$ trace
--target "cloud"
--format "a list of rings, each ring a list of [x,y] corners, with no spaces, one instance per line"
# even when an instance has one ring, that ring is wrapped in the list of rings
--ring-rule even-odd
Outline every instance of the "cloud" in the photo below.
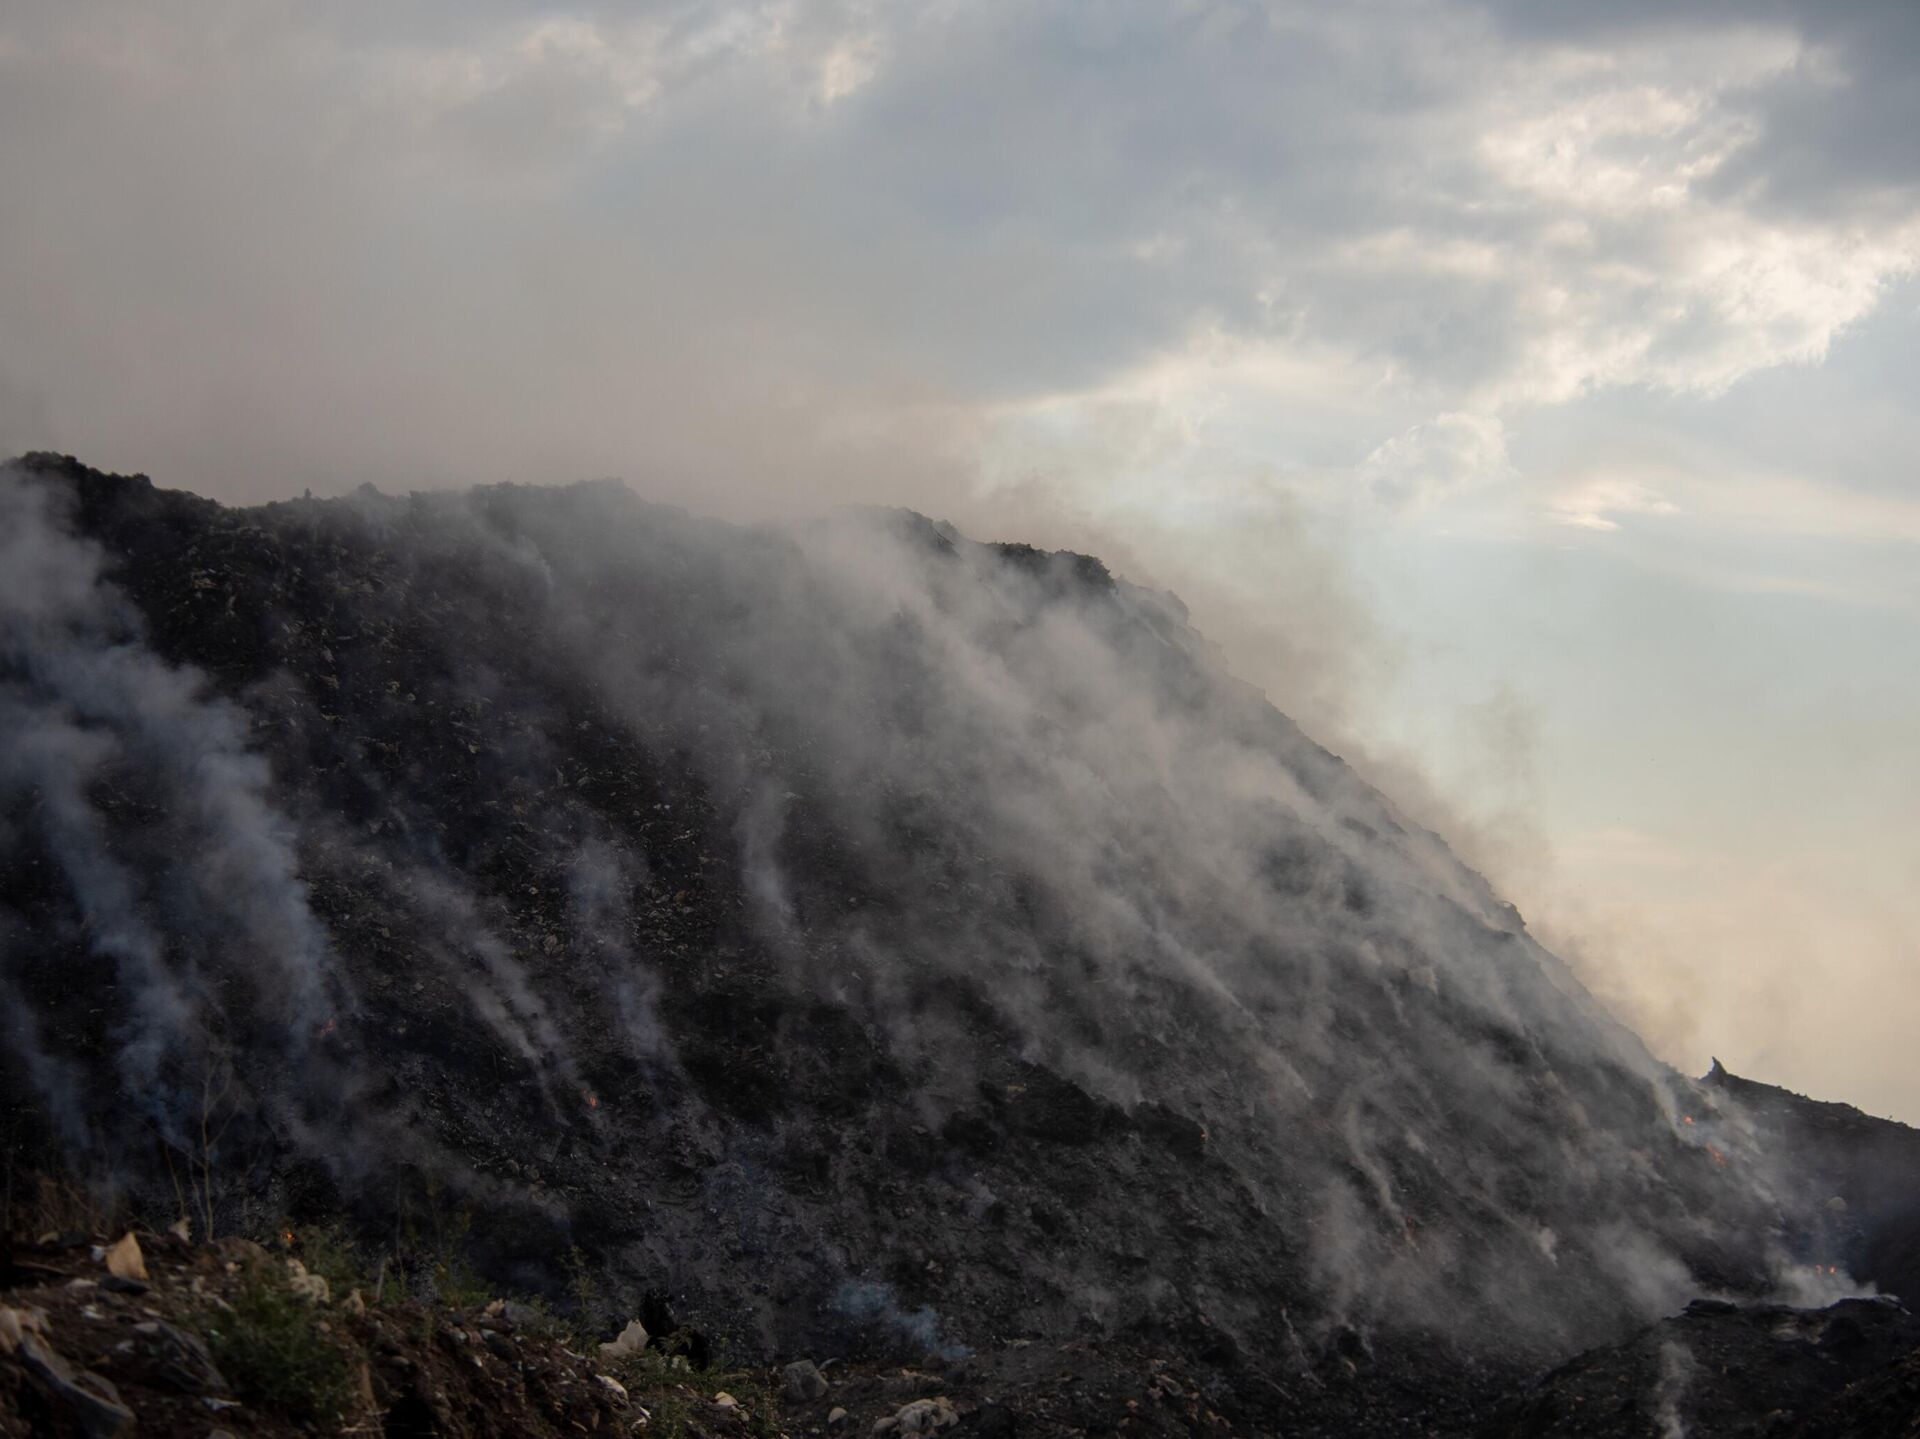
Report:
[[[1536,930],[1662,1057],[1689,1072],[1701,1072],[1715,1053],[1735,1070],[1807,1091],[1841,1097],[1876,1113],[1911,1114],[1915,1098],[1909,1076],[1883,1062],[1915,1020],[1916,996],[1904,979],[1920,924],[1920,910],[1911,899],[1911,856],[1852,854],[1828,850],[1755,857],[1737,845],[1687,840],[1620,827],[1573,835],[1560,850],[1560,874],[1537,885],[1530,918]]]
[[[1603,476],[1589,479],[1555,497],[1550,504],[1549,513],[1553,523],[1599,531],[1613,531],[1619,528],[1618,515],[1672,516],[1679,513],[1679,507],[1643,481],[1629,477]]]
[[[1345,330],[1385,345],[1408,380],[1495,410],[1564,403],[1596,389],[1640,385],[1681,393],[1713,394],[1762,369],[1822,359],[1835,336],[1873,311],[1889,282],[1912,271],[1920,245],[1914,205],[1818,215],[1784,214],[1756,203],[1753,186],[1731,191],[1715,182],[1738,159],[1762,164],[1769,134],[1768,100],[1809,91],[1832,100],[1842,85],[1829,60],[1790,32],[1703,27],[1691,33],[1539,47],[1491,43],[1481,49],[1478,85],[1462,85],[1424,121],[1440,132],[1424,145],[1435,188],[1395,208],[1386,226],[1360,227],[1329,245],[1321,276],[1331,291],[1368,287],[1337,314]]]
[[[1380,16],[1309,8],[1111,7],[672,5],[647,10],[495,4],[409,11],[248,9],[201,0],[158,17],[102,2],[0,21],[7,78],[0,179],[30,201],[0,223],[8,367],[32,383],[70,443],[98,458],[257,495],[270,486],[617,472],[680,491],[741,490],[778,455],[806,494],[963,484],[1013,407],[1095,405],[1209,346],[1258,379],[1269,422],[1246,389],[1189,428],[1183,444],[1253,443],[1267,463],[1351,471],[1405,433],[1635,384],[1710,393],[1768,366],[1817,360],[1920,255],[1919,205],[1889,183],[1785,208],[1768,157],[1798,166],[1775,121],[1812,103],[1846,109],[1879,74],[1836,29],[1805,17],[1738,25],[1713,19],[1542,36],[1520,19],[1437,5]],[[1375,381],[1361,416],[1328,414],[1321,369]]]
[[[1374,499],[1391,508],[1418,506],[1468,488],[1487,485],[1514,474],[1499,418],[1485,414],[1444,413],[1428,424],[1416,426],[1376,448],[1359,469]]]
[[[1602,544],[1723,589],[1914,602],[1908,465],[1911,407],[1897,394],[1878,430],[1777,381],[1787,370],[1808,385],[1876,323],[1920,260],[1919,10],[1877,3],[1658,6],[1113,4],[565,3],[507,0],[389,6],[72,1],[0,13],[0,451],[46,444],[228,499],[613,474],[707,513],[813,510],[842,499],[908,503],[971,528],[1123,556],[1126,573],[1179,589],[1236,663],[1319,734],[1335,736],[1393,659],[1343,546],[1357,529]],[[1700,442],[1711,423],[1769,436],[1747,447]]]
[[[31,449],[48,447],[50,436],[47,429],[43,402],[38,394],[16,381],[4,366],[0,366],[0,455],[14,455]]]

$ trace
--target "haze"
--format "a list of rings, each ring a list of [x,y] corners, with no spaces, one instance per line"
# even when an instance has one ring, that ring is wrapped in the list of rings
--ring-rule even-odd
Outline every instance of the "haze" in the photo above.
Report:
[[[1095,550],[1132,578],[1177,589],[1238,670],[1464,850],[1667,1059],[1698,1072],[1714,1053],[1739,1072],[1920,1119],[1909,1038],[1920,1019],[1920,753],[1920,427],[1909,392],[1920,365],[1920,9],[1895,3],[1568,7],[1424,4],[548,4],[0,3],[0,453],[47,447],[226,500],[619,474],[645,494],[732,516],[864,500],[914,506],[981,534]]]

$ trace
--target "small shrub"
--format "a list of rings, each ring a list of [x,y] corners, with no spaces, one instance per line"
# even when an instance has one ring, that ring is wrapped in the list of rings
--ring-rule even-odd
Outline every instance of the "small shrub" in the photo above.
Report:
[[[648,1434],[664,1439],[687,1439],[693,1416],[693,1405],[687,1394],[678,1390],[666,1389],[647,1393],[634,1393],[634,1399],[649,1410]]]
[[[494,1297],[493,1288],[473,1269],[463,1253],[449,1252],[436,1258],[426,1273],[426,1298],[453,1309],[465,1309],[483,1306]]]
[[[778,1392],[760,1371],[736,1371],[720,1376],[714,1388],[723,1388],[734,1395],[748,1413],[747,1433],[757,1439],[776,1439],[781,1433]]]
[[[291,1291],[276,1264],[269,1262],[249,1267],[231,1298],[232,1313],[216,1312],[204,1315],[203,1330],[215,1361],[242,1397],[300,1420],[331,1420],[342,1414],[351,1403],[352,1381],[349,1359],[341,1344],[324,1330],[314,1307]]]
[[[568,1278],[567,1291],[574,1310],[576,1324],[584,1334],[596,1327],[603,1317],[599,1287],[585,1254],[577,1244],[569,1247],[566,1262]]]
[[[736,1397],[746,1422],[741,1432],[753,1439],[776,1439],[782,1432],[777,1391],[765,1373],[751,1370],[710,1370],[697,1375],[686,1369],[673,1367],[673,1356],[650,1348],[640,1354],[604,1363],[603,1368],[627,1388],[634,1401],[646,1407],[652,1416],[646,1430],[653,1439],[680,1439],[706,1431],[695,1422],[701,1402],[723,1389]]]
[[[427,1191],[427,1214],[431,1232],[424,1232],[415,1216],[408,1215],[399,1254],[401,1263],[412,1271],[414,1297],[424,1302],[456,1308],[479,1307],[495,1297],[492,1287],[473,1268],[468,1257],[472,1219],[471,1209],[463,1208],[450,1216],[441,1208],[439,1187],[430,1180]]]
[[[517,1301],[535,1317],[529,1322],[522,1322],[519,1327],[523,1332],[590,1353],[594,1337],[592,1333],[554,1313],[551,1305],[542,1297],[536,1295]]]
[[[650,1417],[646,1428],[650,1439],[687,1439],[694,1412],[695,1392],[688,1385],[690,1374],[670,1369],[664,1355],[644,1350],[641,1354],[603,1362],[601,1367],[622,1383],[634,1401],[648,1409]]]

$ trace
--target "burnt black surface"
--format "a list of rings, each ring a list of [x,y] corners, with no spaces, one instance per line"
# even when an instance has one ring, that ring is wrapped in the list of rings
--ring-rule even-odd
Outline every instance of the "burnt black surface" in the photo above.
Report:
[[[36,1029],[9,1042],[7,1123],[16,1156],[73,1151],[49,1095],[68,1082],[84,1095],[86,1161],[164,1209],[206,1111],[218,1121],[212,1202],[229,1225],[350,1212],[374,1230],[468,1222],[480,1263],[500,1281],[559,1295],[577,1249],[615,1310],[695,1315],[737,1353],[886,1352],[998,1369],[1022,1339],[1175,1354],[1214,1375],[1208,1402],[1257,1428],[1463,1430],[1512,1384],[1697,1292],[1761,1293],[1782,1260],[1904,1263],[1868,1160],[1847,1171],[1859,1214],[1843,1233],[1821,1194],[1782,1191],[1738,1141],[1741,1095],[1672,1077],[1611,1022],[1478,879],[1216,664],[1174,601],[1127,586],[1090,558],[973,544],[918,516],[869,517],[837,553],[911,570],[898,612],[852,606],[804,542],[644,505],[619,486],[291,503],[240,511],[49,456],[24,463],[102,560],[101,604],[127,613],[85,643],[151,653],[196,684],[180,723],[231,718],[235,745],[140,745],[88,771],[87,805],[202,1017],[172,1036],[152,1080],[128,1087],[139,999],[77,891],[45,785],[10,789],[3,851],[8,980]],[[1136,779],[1098,754],[1111,702],[1150,710],[1138,731],[1258,757],[1299,799],[1262,807],[1219,857],[1190,855],[1232,784],[1091,844],[1096,904],[1022,830],[1026,792],[1132,823]],[[257,787],[295,866],[276,910],[197,849],[212,830],[180,800],[242,751],[266,762]],[[1016,702],[1043,678],[1020,656],[1053,626],[1123,666],[1125,684]],[[256,911],[314,921],[317,977],[306,989],[265,978]],[[956,706],[1003,647],[1013,696],[1007,733],[955,729]],[[1219,877],[1249,832],[1259,852],[1244,884]],[[1719,1146],[1677,1126],[1680,1107],[1713,1113]],[[7,682],[45,688],[29,643]],[[1854,1164],[1846,1126],[1831,1129],[1833,1165]],[[1107,922],[1116,895],[1151,913]]]
[[[1912,1305],[1920,1305],[1920,1132],[1897,1122],[1872,1116],[1846,1104],[1814,1100],[1784,1089],[1733,1075],[1715,1060],[1705,1086],[1731,1100],[1754,1127],[1758,1148],[1783,1157],[1782,1168],[1800,1211],[1813,1215],[1850,1271]]]
[[[1820,1310],[1702,1301],[1623,1342],[1581,1355],[1509,1404],[1480,1431],[1488,1439],[1559,1439],[1630,1434],[1724,1436],[1818,1436],[1842,1433],[1902,1433],[1897,1417],[1882,1407],[1874,1417],[1895,1427],[1862,1430],[1853,1428],[1898,1379],[1920,1342],[1920,1321],[1891,1300],[1846,1300]],[[1903,1416],[1910,1425],[1916,1412],[1909,1406]]]

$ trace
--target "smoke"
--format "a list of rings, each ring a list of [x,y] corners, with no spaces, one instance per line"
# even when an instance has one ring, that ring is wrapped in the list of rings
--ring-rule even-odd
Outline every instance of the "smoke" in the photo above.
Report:
[[[482,917],[479,900],[448,878],[445,862],[434,868],[418,867],[395,875],[407,908],[430,926],[434,938],[425,946],[467,1003],[537,1078],[547,1104],[556,1110],[582,1089],[578,1069],[558,1024],[509,943]]]
[[[841,994],[868,1015],[943,1119],[990,1077],[991,1056],[930,997],[952,987],[979,996],[1010,1051],[1122,1110],[1161,1102],[1243,1142],[1302,1132],[1292,1166],[1324,1169],[1331,1197],[1312,1248],[1317,1281],[1332,1307],[1369,1322],[1387,1309],[1437,1313],[1465,1287],[1495,1304],[1562,1269],[1605,1273],[1621,1238],[1582,1216],[1624,1213],[1646,1261],[1608,1281],[1631,1313],[1654,1313],[1685,1285],[1689,1223],[1634,1187],[1665,1100],[1662,1071],[1527,934],[1479,878],[1218,666],[1172,602],[1075,557],[981,546],[911,515],[853,514],[796,532],[738,531],[647,510],[604,487],[551,498],[490,492],[474,511],[538,549],[553,574],[555,638],[628,732],[694,755],[722,810],[736,813],[748,923],[799,992]],[[1448,1246],[1448,1230],[1471,1214],[1500,1236],[1502,1298],[1475,1276],[1486,1256]],[[1198,1042],[1242,1097],[1235,1107],[1202,1097],[1189,1057]],[[1488,1176],[1471,1156],[1499,1152],[1506,1172]]]
[[[943,1338],[939,1317],[931,1307],[924,1306],[911,1311],[903,1309],[889,1285],[867,1281],[848,1281],[837,1290],[831,1301],[831,1309],[856,1326],[877,1331],[891,1341],[908,1346],[918,1354],[946,1362],[955,1362],[967,1358],[972,1352],[968,1347]]]
[[[46,1049],[36,1014],[28,999],[0,978],[0,1038],[4,1039],[6,1051],[22,1065],[29,1082],[38,1093],[60,1141],[71,1153],[85,1154],[95,1143],[88,1116],[85,1076],[79,1066]],[[12,947],[0,940],[0,960],[4,960]]]
[[[1687,1391],[1696,1368],[1691,1352],[1683,1345],[1673,1340],[1661,1344],[1659,1374],[1655,1394],[1655,1418],[1660,1439],[1686,1439],[1686,1429],[1679,1406]]]
[[[752,790],[739,824],[740,862],[747,892],[760,913],[761,921],[770,934],[781,935],[792,922],[791,901],[777,859],[779,841],[784,822],[783,810],[791,794],[764,781]]]
[[[1841,1265],[1785,1262],[1779,1268],[1775,1293],[1780,1302],[1796,1308],[1823,1309],[1845,1299],[1874,1298],[1880,1293],[1876,1285],[1859,1281]]]
[[[48,851],[72,888],[92,952],[110,959],[134,996],[133,1010],[126,1018],[118,1051],[123,1078],[131,1093],[153,1093],[169,1043],[188,1029],[191,1006],[181,980],[164,962],[161,939],[139,912],[136,877],[113,856],[86,794],[97,770],[117,748],[106,736],[90,736],[59,715],[37,706],[10,703],[0,717],[10,743],[5,774],[9,799],[22,798],[30,785],[38,790],[41,827]]]
[[[645,862],[611,841],[595,838],[581,845],[568,868],[569,894],[577,956],[603,967],[619,1015],[621,1031],[634,1057],[646,1064],[672,1064],[672,1044],[659,1015],[661,985],[656,970],[636,955],[629,940],[635,927],[630,896],[636,887],[649,884]]]
[[[167,1141],[184,1144],[185,1091],[238,1024],[271,1026],[286,1062],[298,1063],[324,1016],[344,1003],[325,933],[311,913],[292,847],[292,828],[268,799],[273,777],[249,741],[246,712],[211,694],[205,676],[166,664],[147,644],[139,617],[103,575],[100,551],[71,534],[63,497],[11,464],[0,471],[0,798],[15,821],[4,836],[14,853],[30,836],[38,842],[73,897],[79,950],[104,964],[121,996],[113,1022],[122,1091]],[[24,991],[91,981],[77,956],[51,960],[16,942],[7,946],[8,986]],[[71,1086],[71,1068],[43,1057],[27,1066],[56,1114],[88,1108]],[[16,937],[35,923],[22,913],[11,927]],[[22,1030],[24,1052],[39,1049]]]
[[[790,1155],[757,1127],[770,1115],[806,1151],[809,1115],[898,1140],[912,1206],[970,1208],[1023,1182],[980,1156],[1040,1143],[1067,1186],[1080,1144],[1178,1165],[1197,1193],[1192,1223],[1142,1211],[1109,1176],[1081,1204],[1141,1266],[1125,1282],[1088,1275],[1073,1244],[1031,1245],[1005,1307],[1109,1328],[1164,1324],[1204,1293],[1211,1326],[1252,1346],[1275,1331],[1275,1294],[1324,1325],[1480,1334],[1539,1353],[1670,1308],[1728,1243],[1770,1254],[1758,1169],[1717,1165],[1682,1136],[1676,1082],[1448,848],[1224,668],[1177,601],[1082,556],[985,543],[907,512],[846,512],[819,524],[737,527],[643,504],[617,484],[196,512],[204,549],[261,569],[161,565],[139,581],[150,614],[182,571],[240,631],[270,636],[247,681],[216,698],[205,676],[166,664],[47,488],[19,474],[7,490],[23,552],[7,583],[10,841],[52,854],[87,953],[111,967],[132,1001],[113,1039],[118,1084],[132,1094],[220,1040],[296,1148],[342,1144],[342,1129],[300,1120],[307,1056],[341,1054],[355,1183],[386,1165],[431,1166],[470,1194],[520,1193],[543,1214],[603,1200],[628,1226],[687,1170],[753,1174],[752,1244],[847,1246],[812,1275],[844,1316],[948,1353],[932,1311],[845,1280],[898,1241],[839,1198],[831,1153]],[[47,1013],[57,947],[9,951],[7,980]],[[71,1073],[41,1034],[16,1026],[24,1069],[52,1088]],[[352,1004],[335,951],[378,1003]],[[151,809],[112,798],[131,774]],[[615,1162],[642,1138],[647,1166]]]
[[[1364,751],[1362,718],[1378,711],[1402,656],[1365,598],[1350,552],[1353,538],[1339,516],[1316,510],[1291,487],[1276,480],[1252,485],[1226,499],[1216,497],[1193,513],[1128,500],[1111,492],[1112,470],[1048,470],[1045,482],[1036,477],[938,496],[944,512],[962,529],[979,536],[1015,538],[1035,546],[1091,553],[1142,587],[1163,590],[1190,624],[1243,679],[1263,691],[1276,707],[1337,752]]]

